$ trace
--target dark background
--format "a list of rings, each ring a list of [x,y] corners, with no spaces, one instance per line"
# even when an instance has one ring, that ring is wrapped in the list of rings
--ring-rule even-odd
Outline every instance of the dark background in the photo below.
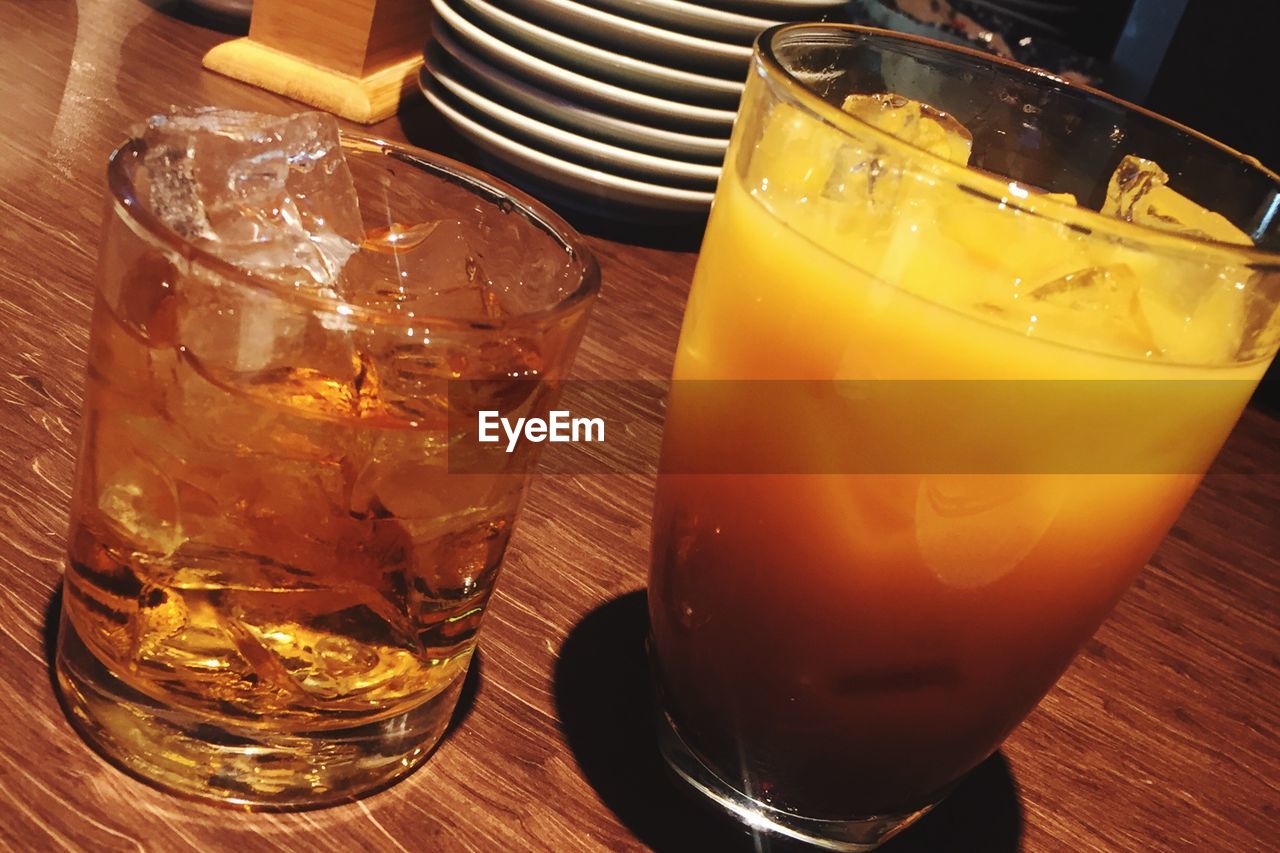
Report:
[[[1149,86],[1113,73],[1103,87],[1192,127],[1262,161],[1273,170],[1280,169],[1280,121],[1277,117],[1277,82],[1280,78],[1280,3],[1270,0],[1080,0],[1080,10],[1069,22],[1072,46],[1095,57],[1131,62],[1138,70],[1154,74]],[[1128,40],[1121,37],[1131,17],[1136,30]]]
[[[1280,169],[1280,120],[1277,116],[1278,98],[1280,30],[1280,4],[1272,0],[1190,0],[1145,104],[1154,110],[1168,115],[1259,159],[1272,170]]]

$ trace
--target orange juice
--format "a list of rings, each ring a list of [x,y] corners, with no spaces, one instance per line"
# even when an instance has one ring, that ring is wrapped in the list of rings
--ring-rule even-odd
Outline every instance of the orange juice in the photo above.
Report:
[[[1131,440],[1136,468],[1078,474],[1059,460],[1043,469],[895,470],[876,473],[761,473],[754,438],[767,434],[817,455],[847,458],[849,444],[898,424],[902,413],[857,410],[857,400],[825,402],[806,413],[774,404],[768,382],[750,383],[755,404],[718,407],[718,397],[672,397],[663,452],[667,462],[713,443],[754,473],[667,473],[659,479],[650,588],[652,633],[666,708],[683,740],[714,773],[759,802],[809,817],[835,820],[903,812],[929,804],[992,751],[1051,686],[1166,534],[1263,373],[1266,359],[1233,365],[1244,310],[1237,285],[1248,272],[1227,260],[1209,281],[1193,258],[1156,257],[1129,243],[1088,238],[1066,224],[1081,214],[1067,201],[1010,184],[1004,201],[960,191],[931,172],[880,161],[877,188],[856,181],[843,135],[783,107],[773,109],[749,157],[737,132],[702,248],[677,354],[674,380],[866,380],[1101,381],[1217,380],[1212,405],[1170,398],[1164,411],[1116,414],[1116,440]],[[995,425],[1003,413],[978,409],[932,427],[940,445],[952,430]],[[1036,459],[1035,433],[999,453]],[[845,429],[842,413],[857,411],[858,426]],[[1043,430],[1071,431],[1068,421]]]

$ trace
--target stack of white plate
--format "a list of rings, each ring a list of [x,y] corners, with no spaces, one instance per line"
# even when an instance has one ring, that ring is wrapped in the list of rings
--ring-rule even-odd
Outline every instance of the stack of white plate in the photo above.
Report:
[[[685,0],[430,0],[435,12],[433,41],[427,45],[421,83],[426,98],[463,134],[491,157],[495,170],[550,201],[591,209],[621,219],[645,219],[659,213],[703,213],[709,207],[746,75],[755,34],[784,20],[819,20],[843,6],[847,0],[714,0],[706,4]]]

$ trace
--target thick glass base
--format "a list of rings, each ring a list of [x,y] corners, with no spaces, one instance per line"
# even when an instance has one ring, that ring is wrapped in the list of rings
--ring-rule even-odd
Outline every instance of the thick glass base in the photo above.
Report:
[[[778,809],[754,799],[728,783],[703,762],[685,743],[671,720],[665,713],[661,713],[659,721],[659,745],[664,758],[675,774],[693,788],[728,811],[754,831],[772,833],[836,851],[872,851],[932,809],[933,805],[902,814],[869,816],[844,820],[813,819]]]
[[[138,692],[110,673],[84,645],[69,619],[62,619],[55,672],[69,718],[83,737],[109,760],[151,784],[179,795],[252,810],[288,810],[320,807],[349,801],[384,787],[406,775],[425,760],[445,732],[464,680],[465,669],[448,687],[411,711],[358,727],[302,733],[267,731],[216,723],[189,712],[164,705]]]

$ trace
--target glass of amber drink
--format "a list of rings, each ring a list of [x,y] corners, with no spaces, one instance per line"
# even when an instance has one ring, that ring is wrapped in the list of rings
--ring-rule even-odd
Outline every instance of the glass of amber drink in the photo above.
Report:
[[[1223,442],[1277,350],[1280,267],[1276,174],[1194,132],[1094,91],[986,55],[899,34],[839,25],[792,25],[766,31],[759,41],[692,286],[676,359],[656,502],[649,594],[652,657],[662,709],[664,757],[681,778],[755,827],[845,850],[869,850],[925,812],[996,747],[1049,689],[1164,537]]]
[[[574,231],[540,204],[474,170],[421,151],[338,132],[314,116],[262,127],[258,116],[202,113],[154,123],[114,153],[109,168],[109,206],[98,274],[56,670],[69,716],[88,741],[124,768],[168,790],[254,808],[310,807],[349,799],[411,772],[441,738],[456,703],[524,488],[531,456],[517,453],[477,474],[448,463],[456,423],[487,407],[515,413],[546,404],[568,369],[599,283],[595,262]]]

